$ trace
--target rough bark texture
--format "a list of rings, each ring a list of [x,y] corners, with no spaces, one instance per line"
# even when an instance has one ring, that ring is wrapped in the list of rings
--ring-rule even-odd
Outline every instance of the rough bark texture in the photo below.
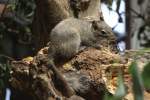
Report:
[[[102,72],[113,64],[114,60],[119,60],[119,56],[116,54],[103,50],[97,50],[93,48],[87,48],[86,50],[77,55],[71,60],[67,63],[63,65],[64,66],[59,68],[59,69],[63,74],[68,82],[69,84],[69,80],[73,79],[78,80],[82,75],[84,79],[80,82],[76,81],[76,84],[82,85],[76,88],[81,88],[81,91],[77,91],[74,95],[75,97],[76,95],[75,100],[79,100],[76,98],[79,96],[87,100],[98,100],[103,98],[105,90],[106,91],[107,91],[104,80],[105,72]],[[12,75],[11,73],[12,78],[10,80],[10,84],[12,88],[18,91],[21,91],[24,96],[29,98],[27,99],[38,100],[50,100],[58,98],[61,98],[71,100],[72,96],[70,97],[65,97],[63,92],[56,86],[60,85],[61,86],[61,82],[59,85],[59,82],[55,80],[55,77],[53,73],[46,65],[47,54],[39,54],[38,56],[34,57],[32,61],[25,60],[17,62],[15,61],[12,62]],[[19,95],[16,95],[15,100],[18,99]],[[110,66],[106,65],[110,64]],[[85,80],[86,78],[86,82],[84,82]],[[64,87],[60,87],[63,88],[65,88]]]
[[[85,8],[85,9],[81,9],[81,11],[79,12],[79,18],[91,18],[93,20],[94,19],[94,20],[99,20],[101,15],[102,16],[100,12],[101,12],[101,8],[100,8],[101,6],[100,6],[101,3],[100,0],[89,0],[89,4],[88,7],[81,6],[81,7]],[[83,5],[84,5],[84,4]],[[87,8],[87,9],[86,9]]]
[[[67,98],[64,94],[66,93],[61,90],[65,87],[61,87],[61,82],[55,80],[55,76],[52,70],[48,69],[47,65],[46,64],[48,59],[47,54],[47,48],[43,48],[38,54],[38,56],[36,56],[31,60],[25,59],[21,61],[13,61],[11,65],[12,65],[12,69],[10,83],[11,88],[15,91],[17,91],[13,96],[14,100],[18,100],[22,99],[23,96],[24,98],[23,100],[29,99],[27,100],[57,100],[58,98],[64,100],[102,100],[104,96],[104,93],[108,92],[110,95],[115,93],[115,92],[117,88],[117,77],[121,70],[122,73],[124,78],[125,84],[128,88],[128,93],[125,98],[128,100],[133,100],[133,96],[131,93],[131,85],[132,83],[130,74],[128,72],[128,68],[132,61],[135,57],[136,55],[136,59],[138,62],[139,66],[142,66],[138,69],[142,70],[144,65],[145,64],[149,61],[150,57],[149,51],[141,54],[143,55],[139,55],[135,54],[139,51],[127,51],[125,56],[124,57],[120,57],[120,55],[119,55],[107,48],[104,48],[99,50],[92,48],[88,48],[86,49],[82,52],[78,54],[68,62],[63,65],[64,66],[59,68],[59,69],[63,74],[63,75],[71,87],[73,82],[75,86],[76,84],[76,88],[74,88],[75,92],[75,94]],[[147,92],[145,92],[145,99],[148,95],[149,96]],[[17,92],[20,91],[19,93]]]

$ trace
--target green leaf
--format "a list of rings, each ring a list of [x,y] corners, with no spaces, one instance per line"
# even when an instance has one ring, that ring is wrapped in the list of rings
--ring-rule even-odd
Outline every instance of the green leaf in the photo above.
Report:
[[[6,88],[8,85],[8,81],[10,77],[11,65],[10,67],[9,63],[5,63],[7,64],[0,64],[0,88]]]
[[[132,62],[132,63],[129,68],[129,71],[132,77],[133,85],[132,87],[134,95],[134,99],[137,100],[143,100],[143,86],[142,79],[140,75],[138,70],[137,63],[136,62]]]
[[[114,100],[114,97],[109,95],[106,93],[104,97],[104,100]]]
[[[147,64],[146,64],[144,68],[142,73],[142,77],[144,84],[145,88],[150,89],[150,62]]]
[[[116,97],[119,99],[120,99],[125,96],[126,92],[123,79],[121,75],[121,73],[118,78],[118,87],[116,91],[115,96]]]
[[[103,100],[123,100],[121,99],[125,96],[126,92],[124,84],[123,79],[121,75],[121,73],[118,78],[118,87],[115,94],[113,95],[115,96],[111,96],[107,94],[106,94],[104,98],[106,98]]]

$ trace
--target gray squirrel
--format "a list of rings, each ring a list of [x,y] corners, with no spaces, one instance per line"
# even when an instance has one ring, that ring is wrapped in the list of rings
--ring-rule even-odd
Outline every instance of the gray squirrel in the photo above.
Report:
[[[97,24],[96,21],[87,21],[74,18],[69,18],[62,21],[53,28],[50,34],[50,39],[48,52],[50,59],[53,59],[58,58],[57,56],[65,58],[70,58],[72,57],[81,50],[82,46],[92,47],[99,48],[100,48],[100,44],[97,43],[98,39],[98,36],[100,36],[108,33],[102,32],[103,30],[104,25],[94,25]]]
[[[83,46],[88,47],[100,48],[100,44],[98,44],[98,36],[106,35],[110,35],[105,32],[104,33],[103,28],[109,27],[105,25],[102,25],[106,23],[102,23],[97,21],[89,21],[73,18],[69,18],[67,19],[66,19],[57,24],[52,30],[50,34],[50,42],[48,43],[49,47],[48,51],[49,61],[48,67],[53,70],[53,72],[56,76],[56,80],[60,81],[62,81],[57,83],[60,83],[64,87],[63,91],[65,91],[65,95],[69,97],[73,95],[74,93],[74,92],[73,88],[70,87],[67,82],[63,76],[59,71],[55,65],[55,61],[56,59],[60,61],[64,59],[66,60],[67,59],[71,58],[81,50]],[[109,31],[111,30],[110,28]]]

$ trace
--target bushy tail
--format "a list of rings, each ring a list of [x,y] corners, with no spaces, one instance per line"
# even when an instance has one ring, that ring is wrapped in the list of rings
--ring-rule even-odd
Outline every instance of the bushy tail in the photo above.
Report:
[[[57,88],[62,92],[64,96],[69,97],[73,95],[74,93],[74,91],[69,85],[63,76],[63,75],[55,65],[53,61],[49,61],[48,63],[48,67],[53,71],[54,77],[54,82],[56,83],[54,83],[56,87]]]

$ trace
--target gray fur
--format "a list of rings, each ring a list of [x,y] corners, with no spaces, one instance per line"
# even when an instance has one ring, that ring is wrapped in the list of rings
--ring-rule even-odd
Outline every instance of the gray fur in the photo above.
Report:
[[[81,46],[88,46],[99,47],[95,44],[96,42],[96,38],[94,34],[94,30],[92,26],[92,23],[87,21],[82,20],[74,18],[71,18],[64,20],[60,22],[60,23],[55,26],[51,32],[50,37],[49,50],[49,54],[50,58],[53,58],[59,54],[59,56],[62,56],[66,58],[69,58],[76,54],[78,52],[79,52]]]

